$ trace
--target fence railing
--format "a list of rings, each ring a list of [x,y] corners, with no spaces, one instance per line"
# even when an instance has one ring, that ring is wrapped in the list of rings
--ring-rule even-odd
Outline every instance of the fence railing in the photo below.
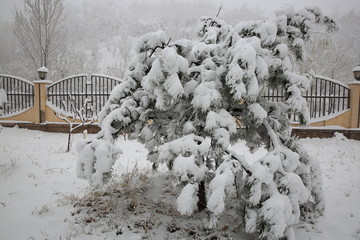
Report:
[[[7,102],[2,106],[1,106],[3,114],[6,115],[16,114],[25,110],[33,106],[34,106],[34,84],[28,80],[13,76],[9,75],[5,75],[1,74],[0,77],[0,89],[4,89],[7,98]]]
[[[320,76],[313,76],[313,80],[310,88],[303,96],[306,100],[308,104],[309,110],[310,118],[313,119],[324,117],[338,112],[341,112],[350,108],[350,91],[349,87],[345,84],[336,80]],[[270,89],[269,87],[263,96],[270,101],[283,101],[285,97],[285,93],[283,89]],[[298,120],[294,117],[291,118],[295,121]]]

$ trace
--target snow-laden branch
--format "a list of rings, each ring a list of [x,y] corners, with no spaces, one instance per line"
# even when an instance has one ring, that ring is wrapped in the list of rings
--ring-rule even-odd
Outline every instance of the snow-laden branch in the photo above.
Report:
[[[266,129],[273,145],[273,147],[272,145],[274,151],[278,151],[280,150],[280,146],[279,139],[275,132],[271,127],[267,120],[264,120],[263,123],[263,125]]]
[[[250,170],[250,165],[246,162],[245,157],[237,154],[233,151],[227,149],[223,151],[230,156],[233,159],[239,162],[241,166],[245,171],[247,174],[252,175],[252,172]],[[194,141],[197,142],[198,145],[203,144],[201,143],[205,140],[202,138],[194,135]]]

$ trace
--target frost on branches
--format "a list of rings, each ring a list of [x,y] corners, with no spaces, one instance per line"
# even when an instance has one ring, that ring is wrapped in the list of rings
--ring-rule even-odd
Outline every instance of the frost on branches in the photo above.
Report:
[[[320,167],[318,161],[307,155],[297,141],[290,136],[291,130],[288,114],[296,114],[301,124],[306,124],[309,118],[306,100],[301,96],[311,83],[307,78],[296,73],[293,68],[293,62],[304,59],[304,42],[309,39],[315,26],[323,26],[326,31],[337,30],[336,23],[316,8],[309,8],[296,12],[292,10],[279,12],[275,18],[259,21],[244,21],[233,27],[218,18],[206,17],[202,18],[197,28],[198,40],[184,39],[170,42],[164,31],[149,33],[141,37],[135,47],[136,52],[125,74],[123,82],[115,87],[100,116],[101,131],[92,142],[84,143],[79,149],[78,175],[88,179],[92,185],[101,186],[110,174],[112,165],[121,151],[114,146],[115,138],[125,131],[130,133],[129,137],[143,143],[149,151],[148,159],[153,162],[155,167],[164,162],[177,177],[182,188],[176,202],[180,214],[189,215],[206,208],[213,213],[208,225],[214,227],[229,203],[239,208],[238,217],[245,231],[263,239],[294,239],[293,225],[301,219],[305,221],[323,213],[324,207]],[[268,150],[268,155],[249,166],[243,156],[228,150],[229,145],[240,139],[246,140],[248,147],[252,150],[264,145]],[[262,96],[266,88],[279,88],[286,92],[283,102],[270,102]]]

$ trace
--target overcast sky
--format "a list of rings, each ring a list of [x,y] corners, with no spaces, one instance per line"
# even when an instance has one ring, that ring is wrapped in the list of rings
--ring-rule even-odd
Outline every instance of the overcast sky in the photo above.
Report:
[[[225,8],[230,7],[240,7],[245,4],[247,7],[254,8],[263,12],[270,15],[273,11],[278,9],[283,6],[291,4],[296,8],[302,8],[306,6],[318,6],[322,9],[325,14],[330,15],[340,14],[348,12],[354,8],[360,14],[360,0],[207,0],[218,6],[222,1]],[[12,20],[12,10],[14,5],[21,6],[22,4],[22,0],[0,0],[0,20]],[[66,6],[68,7],[74,5],[81,4],[85,2],[99,1],[101,0],[64,0]],[[180,1],[178,0],[135,0],[138,2],[145,1],[149,4],[149,1],[153,2],[166,1]],[[181,1],[187,1],[191,6],[191,2],[200,1],[198,0],[183,0]],[[112,0],[117,1],[119,0]]]

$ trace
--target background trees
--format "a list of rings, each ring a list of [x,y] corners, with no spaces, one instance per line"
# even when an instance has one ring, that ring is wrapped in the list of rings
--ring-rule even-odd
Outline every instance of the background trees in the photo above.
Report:
[[[159,29],[164,29],[173,40],[183,37],[193,38],[195,33],[191,26],[195,25],[198,18],[204,14],[215,15],[218,7],[202,0],[189,10],[187,2],[165,2],[154,6],[137,2],[124,1],[92,1],[85,4],[77,4],[77,2],[63,3],[63,14],[67,16],[61,22],[59,31],[66,30],[66,36],[62,38],[61,50],[50,63],[48,78],[55,80],[72,75],[82,73],[100,73],[122,77],[133,53],[132,48],[135,39],[149,31],[155,31]],[[1,73],[20,76],[31,80],[36,79],[37,73],[32,60],[27,58],[25,50],[17,40],[12,30],[13,21],[0,22],[0,39],[1,43],[0,68]],[[230,23],[235,23],[240,19],[259,18],[261,13],[244,6],[240,9],[223,9],[222,13]],[[178,14],[174,14],[174,9],[179,10]],[[155,11],[149,14],[149,8]],[[164,8],[168,11],[158,11]]]
[[[45,66],[51,69],[55,60],[58,56],[64,43],[65,32],[62,25],[65,17],[64,13],[63,0],[24,0],[23,10],[15,9],[14,16],[14,22],[13,31],[21,46],[25,54],[31,63],[34,70],[41,66]]]
[[[81,73],[96,72],[119,77],[123,76],[127,65],[133,54],[131,51],[134,40],[147,32],[162,29],[174,40],[185,37],[191,39],[195,37],[195,33],[192,27],[202,15],[212,16],[216,14],[218,7],[206,1],[199,1],[193,4],[189,10],[188,2],[170,1],[163,1],[156,3],[117,1],[108,1],[93,1],[80,4],[73,2],[64,4],[64,11],[67,17],[62,22],[62,27],[66,28],[67,35],[63,40],[62,50],[56,57],[49,68],[50,71],[48,77],[55,80],[68,76]],[[322,74],[344,82],[352,81],[351,69],[360,61],[353,56],[358,55],[358,49],[356,45],[359,41],[358,27],[355,23],[359,20],[359,14],[355,10],[346,14],[338,14],[337,18],[342,28],[338,33],[332,34],[326,36],[317,34],[314,41],[306,44],[308,61],[303,65],[296,70],[307,74],[311,69],[317,74]],[[31,60],[27,58],[25,53],[12,31],[11,22],[1,22],[0,27],[0,38],[1,44],[0,67],[1,73],[17,75],[31,80],[37,78],[34,66]],[[228,23],[235,24],[242,20],[263,18],[265,13],[250,8],[244,5],[239,8],[229,8],[226,4],[219,15]],[[321,47],[327,51],[312,51],[320,45],[316,39],[326,38],[331,40],[331,44]],[[332,63],[324,63],[322,59],[326,60],[330,59]],[[159,11],[159,9],[166,9],[166,11]]]
[[[360,63],[360,27],[356,23],[360,21],[360,16],[353,10],[343,15],[338,15],[337,19],[341,27],[340,31],[332,34],[325,34],[318,32],[316,32],[312,39],[306,44],[307,56],[304,62],[300,64],[299,72],[307,73],[311,72],[338,80],[344,82],[348,82],[353,81],[352,68]]]

